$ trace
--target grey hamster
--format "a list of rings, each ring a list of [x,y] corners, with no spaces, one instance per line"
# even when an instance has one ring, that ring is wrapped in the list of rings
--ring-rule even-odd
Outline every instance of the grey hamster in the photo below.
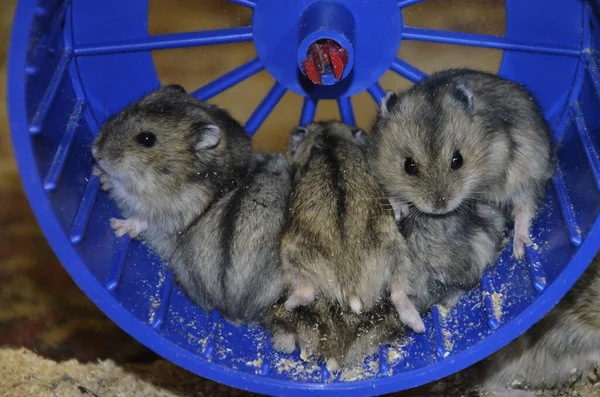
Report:
[[[589,375],[600,363],[600,255],[597,255],[582,276],[556,307],[551,310],[545,317],[524,334],[501,350],[482,362],[480,368],[486,395],[500,397],[534,397],[535,393],[517,389],[549,389],[572,383],[576,377]]]
[[[306,127],[298,127],[292,134],[287,156],[294,167],[293,184],[289,215],[281,240],[281,254],[285,280],[290,289],[290,294],[285,304],[286,309],[291,310],[300,305],[310,304],[316,297],[337,302],[343,310],[351,309],[355,314],[371,309],[388,291],[402,321],[418,332],[425,331],[422,319],[406,295],[412,270],[406,254],[406,243],[398,231],[392,214],[383,207],[376,179],[369,171],[365,153],[366,137],[364,131],[335,121],[312,123]]]
[[[280,297],[282,281],[279,253],[279,242],[291,183],[286,160],[283,156],[252,153],[249,139],[240,124],[225,111],[213,105],[201,102],[188,95],[179,86],[167,86],[156,91],[129,106],[104,125],[94,144],[93,154],[111,195],[127,219],[111,221],[117,235],[129,234],[143,238],[172,268],[177,281],[192,300],[206,310],[218,308],[227,319],[236,322],[253,322]]]
[[[407,203],[414,205],[422,212],[437,214],[450,212],[466,201],[491,201],[510,211],[514,224],[513,254],[517,259],[524,256],[524,245],[530,245],[530,224],[544,195],[546,186],[552,176],[553,162],[550,129],[533,95],[520,85],[491,74],[465,69],[452,69],[433,74],[399,95],[389,92],[383,101],[373,129],[374,143],[370,158],[373,162],[375,171],[399,217],[405,212]]]
[[[362,363],[366,356],[376,353],[381,344],[387,344],[400,339],[405,334],[405,327],[400,323],[397,313],[389,300],[383,299],[377,302],[373,308],[360,314],[356,314],[350,311],[344,311],[338,303],[318,298],[306,306],[302,306],[290,311],[286,310],[282,304],[278,304],[268,311],[264,320],[272,336],[273,347],[280,352],[287,353],[293,352],[297,345],[300,349],[300,356],[304,361],[315,360],[321,360],[325,362],[329,371],[335,371]]]
[[[110,195],[127,219],[112,219],[111,224],[119,237],[127,233],[133,238],[141,235],[155,251],[165,258],[170,255],[179,234],[218,197],[235,188],[246,175],[250,167],[251,151],[250,141],[242,127],[225,111],[213,105],[201,102],[188,95],[182,87],[175,85],[167,85],[131,104],[103,125],[93,145],[92,152],[96,162],[96,174],[100,174],[104,187],[109,190]]]
[[[286,159],[282,154],[256,153],[254,170],[240,182],[239,188],[228,193],[216,202],[202,215],[198,217],[181,236],[169,263],[179,282],[193,299],[204,309],[217,308],[229,321],[236,322],[256,322],[264,311],[273,305],[284,291],[279,246],[291,185],[291,180]]]
[[[418,271],[411,281],[414,287],[409,297],[420,312],[426,311],[434,305],[441,304],[448,308],[454,305],[465,290],[469,290],[478,284],[485,268],[495,263],[502,247],[505,225],[505,215],[493,205],[482,203],[473,204],[463,203],[461,207],[449,213],[438,215],[426,214],[413,208],[407,217],[403,218],[398,225],[407,242],[409,257]]]

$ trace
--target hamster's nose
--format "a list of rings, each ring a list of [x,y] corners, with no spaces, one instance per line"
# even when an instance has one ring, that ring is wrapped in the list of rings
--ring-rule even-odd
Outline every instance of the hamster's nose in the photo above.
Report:
[[[439,210],[443,209],[446,207],[447,203],[447,199],[446,199],[445,195],[444,195],[440,193],[436,193],[434,197],[433,204],[434,209]]]

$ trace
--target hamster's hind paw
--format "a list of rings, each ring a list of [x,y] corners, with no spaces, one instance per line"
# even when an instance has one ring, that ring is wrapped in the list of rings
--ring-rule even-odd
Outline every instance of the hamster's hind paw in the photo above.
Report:
[[[419,313],[403,291],[396,290],[392,290],[391,299],[398,313],[400,320],[415,332],[420,333],[425,333],[425,326]]]
[[[272,339],[272,345],[274,349],[280,352],[285,354],[289,354],[293,353],[296,347],[296,341],[295,336],[291,333],[282,332],[278,332],[273,334]]]
[[[351,297],[349,301],[349,304],[352,311],[356,314],[360,314],[362,311],[362,304],[359,298],[357,297]]]
[[[111,226],[115,232],[117,237],[121,237],[126,234],[129,234],[130,238],[135,238],[142,232],[147,229],[147,222],[134,218],[124,219],[126,220],[112,218],[111,221]]]
[[[284,304],[284,308],[289,311],[290,311],[299,306],[309,305],[315,298],[315,294],[314,289],[310,286],[305,285],[300,287],[297,287]]]

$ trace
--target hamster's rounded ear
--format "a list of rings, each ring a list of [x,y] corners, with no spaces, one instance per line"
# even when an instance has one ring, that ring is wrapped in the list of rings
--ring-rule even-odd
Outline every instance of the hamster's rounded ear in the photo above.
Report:
[[[222,134],[220,129],[218,126],[211,124],[203,124],[199,125],[193,125],[193,145],[195,150],[198,151],[215,148],[220,143]]]
[[[306,127],[302,126],[298,126],[292,131],[291,136],[291,148],[292,152],[296,152],[296,151],[300,145],[308,135],[308,130]]]
[[[185,89],[181,85],[177,84],[168,84],[170,85],[163,86],[162,89],[163,91],[177,93],[185,94],[187,93]]]
[[[471,113],[473,110],[473,105],[474,100],[472,91],[463,84],[459,84],[453,89],[452,95],[454,99],[466,112]]]
[[[366,143],[367,139],[368,139],[367,134],[363,129],[359,128],[355,128],[352,130],[352,134],[354,138],[358,143],[362,144]]]
[[[386,117],[393,109],[399,102],[399,96],[392,91],[388,90],[382,101],[380,105],[380,117]]]

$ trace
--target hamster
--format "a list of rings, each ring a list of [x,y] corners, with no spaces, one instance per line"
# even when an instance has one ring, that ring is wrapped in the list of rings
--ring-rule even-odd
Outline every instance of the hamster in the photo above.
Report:
[[[225,111],[213,105],[201,102],[188,95],[182,87],[177,85],[167,85],[131,104],[104,124],[94,142],[92,149],[97,174],[126,219],[111,219],[111,225],[119,237],[127,233],[133,238],[140,236],[163,258],[169,258],[180,233],[218,197],[235,188],[246,175],[250,167],[251,153],[250,141],[242,127]]]
[[[286,310],[282,304],[278,304],[268,311],[264,320],[272,336],[272,344],[275,349],[284,353],[292,353],[298,344],[300,351],[300,356],[304,361],[315,360],[323,361],[330,372],[360,364],[364,361],[365,357],[376,353],[381,344],[388,344],[401,338],[405,332],[404,326],[400,323],[397,313],[389,300],[385,299],[379,300],[371,310],[358,314],[348,311],[344,311],[339,304],[323,299],[317,299],[308,305],[299,307],[292,311]]]
[[[133,238],[140,237],[167,262],[178,282],[191,299],[205,310],[218,308],[226,318],[234,322],[253,322],[280,297],[282,281],[279,252],[279,240],[284,220],[291,181],[285,157],[252,152],[249,139],[240,124],[224,110],[192,98],[180,86],[167,86],[153,92],[129,106],[103,126],[93,146],[93,154],[105,186],[127,219],[112,219],[111,224],[118,237],[127,233]]]
[[[296,128],[291,135],[291,143],[288,150],[288,158],[294,169],[293,183],[288,220],[284,229],[281,242],[281,252],[284,277],[291,293],[285,303],[287,311],[310,303],[317,297],[335,302],[344,310],[350,309],[355,313],[370,310],[388,291],[402,321],[418,332],[424,332],[424,325],[420,316],[406,296],[412,269],[405,252],[406,243],[398,231],[392,214],[386,211],[380,200],[381,194],[374,176],[369,172],[365,151],[366,140],[365,131],[334,121],[327,121]]]
[[[570,383],[578,377],[593,372],[595,368],[600,365],[600,255],[597,255],[582,276],[556,307],[551,310],[547,315],[524,334],[501,350],[483,361],[480,366],[481,377],[486,395],[500,397],[532,397],[537,394],[530,391],[518,390],[509,390],[508,386],[515,389],[549,389]]]
[[[414,209],[398,223],[399,229],[407,240],[409,259],[419,269],[412,281],[414,292],[409,294],[409,298],[420,312],[426,311],[434,305],[439,304],[449,308],[456,303],[464,291],[475,287],[479,282],[485,268],[494,264],[501,250],[505,227],[505,215],[494,206],[484,203],[470,204],[464,203],[461,207],[451,212],[439,215],[427,214]]]
[[[398,218],[404,215],[409,205],[413,205],[423,212],[431,214],[443,214],[453,211],[463,203],[471,201],[490,201],[509,211],[514,222],[513,254],[515,258],[522,258],[525,252],[524,245],[531,245],[530,224],[544,196],[546,186],[553,174],[553,157],[550,128],[532,94],[520,85],[491,74],[465,69],[451,69],[431,75],[408,90],[399,94],[388,92],[381,105],[373,130],[373,149],[370,156],[376,174],[387,194]]]
[[[197,304],[206,309],[216,308],[230,321],[236,323],[253,323],[259,320],[262,314],[274,304],[284,291],[279,246],[291,185],[291,178],[285,157],[281,154],[256,153],[254,171],[241,181],[239,188],[228,193],[214,204],[204,215],[198,217],[181,236],[169,263],[180,283]]]

